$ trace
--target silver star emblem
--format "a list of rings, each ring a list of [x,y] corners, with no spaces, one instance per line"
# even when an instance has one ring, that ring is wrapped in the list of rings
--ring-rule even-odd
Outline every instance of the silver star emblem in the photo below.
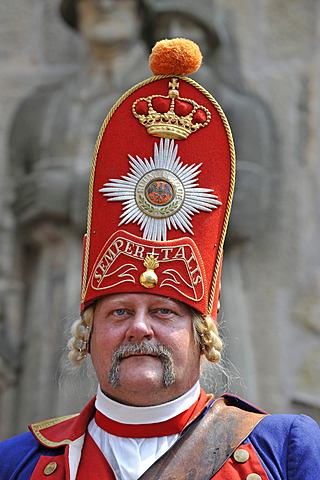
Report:
[[[188,232],[193,236],[192,223],[192,216],[202,211],[209,212],[218,207],[221,203],[211,189],[198,187],[198,176],[201,172],[200,168],[202,164],[196,164],[188,165],[182,162],[178,156],[178,145],[172,140],[160,138],[160,144],[154,143],[154,156],[149,159],[141,159],[138,155],[134,158],[129,154],[130,173],[118,179],[110,179],[99,191],[110,201],[121,201],[123,205],[123,212],[121,216],[119,226],[132,222],[139,224],[143,239],[158,241],[167,241],[167,231],[172,228],[179,229],[184,233]]]

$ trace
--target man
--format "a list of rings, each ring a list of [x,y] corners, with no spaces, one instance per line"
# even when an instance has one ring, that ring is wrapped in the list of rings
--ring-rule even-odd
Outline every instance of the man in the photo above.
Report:
[[[223,243],[230,211],[234,184],[234,150],[231,132],[224,114],[215,99],[199,85],[181,74],[192,73],[198,66],[201,55],[193,42],[177,39],[157,43],[150,58],[150,65],[155,76],[128,90],[110,111],[100,131],[94,153],[90,185],[87,234],[84,241],[82,299],[82,318],[74,323],[70,343],[70,359],[80,365],[90,354],[99,382],[98,394],[78,415],[40,422],[30,426],[31,432],[3,442],[1,451],[4,462],[0,479],[38,479],[47,476],[58,479],[204,479],[291,480],[320,478],[319,427],[305,416],[268,415],[231,394],[217,400],[202,391],[199,386],[202,359],[218,362],[222,346],[215,324],[218,305]]]

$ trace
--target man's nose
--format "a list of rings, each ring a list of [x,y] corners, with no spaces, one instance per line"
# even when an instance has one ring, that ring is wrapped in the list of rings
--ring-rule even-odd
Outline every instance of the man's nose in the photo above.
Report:
[[[138,312],[134,314],[130,320],[126,333],[126,337],[127,341],[137,341],[150,340],[154,335],[150,320],[145,312],[141,311],[143,312]]]

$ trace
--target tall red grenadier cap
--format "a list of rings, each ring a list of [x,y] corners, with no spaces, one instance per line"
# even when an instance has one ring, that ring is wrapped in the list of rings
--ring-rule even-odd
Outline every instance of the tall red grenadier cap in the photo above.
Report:
[[[150,66],[155,76],[143,81],[126,92],[109,112],[99,132],[93,156],[89,193],[88,220],[83,252],[82,309],[105,295],[117,293],[149,293],[167,296],[186,303],[203,314],[211,314],[215,319],[217,310],[224,241],[231,208],[235,178],[235,155],[232,134],[227,120],[219,104],[204,88],[184,75],[195,72],[200,65],[202,57],[197,45],[185,38],[159,41],[153,49],[150,58]]]

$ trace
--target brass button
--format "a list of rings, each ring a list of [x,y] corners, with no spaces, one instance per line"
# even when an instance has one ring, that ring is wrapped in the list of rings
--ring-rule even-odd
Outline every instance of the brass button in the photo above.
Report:
[[[235,451],[233,456],[236,462],[239,463],[245,463],[249,458],[249,453],[244,449],[239,449]]]
[[[58,466],[59,465],[55,462],[50,462],[44,469],[44,473],[46,476],[50,475],[55,472]]]
[[[246,478],[246,480],[262,480],[261,476],[255,473],[253,473],[249,474]]]

